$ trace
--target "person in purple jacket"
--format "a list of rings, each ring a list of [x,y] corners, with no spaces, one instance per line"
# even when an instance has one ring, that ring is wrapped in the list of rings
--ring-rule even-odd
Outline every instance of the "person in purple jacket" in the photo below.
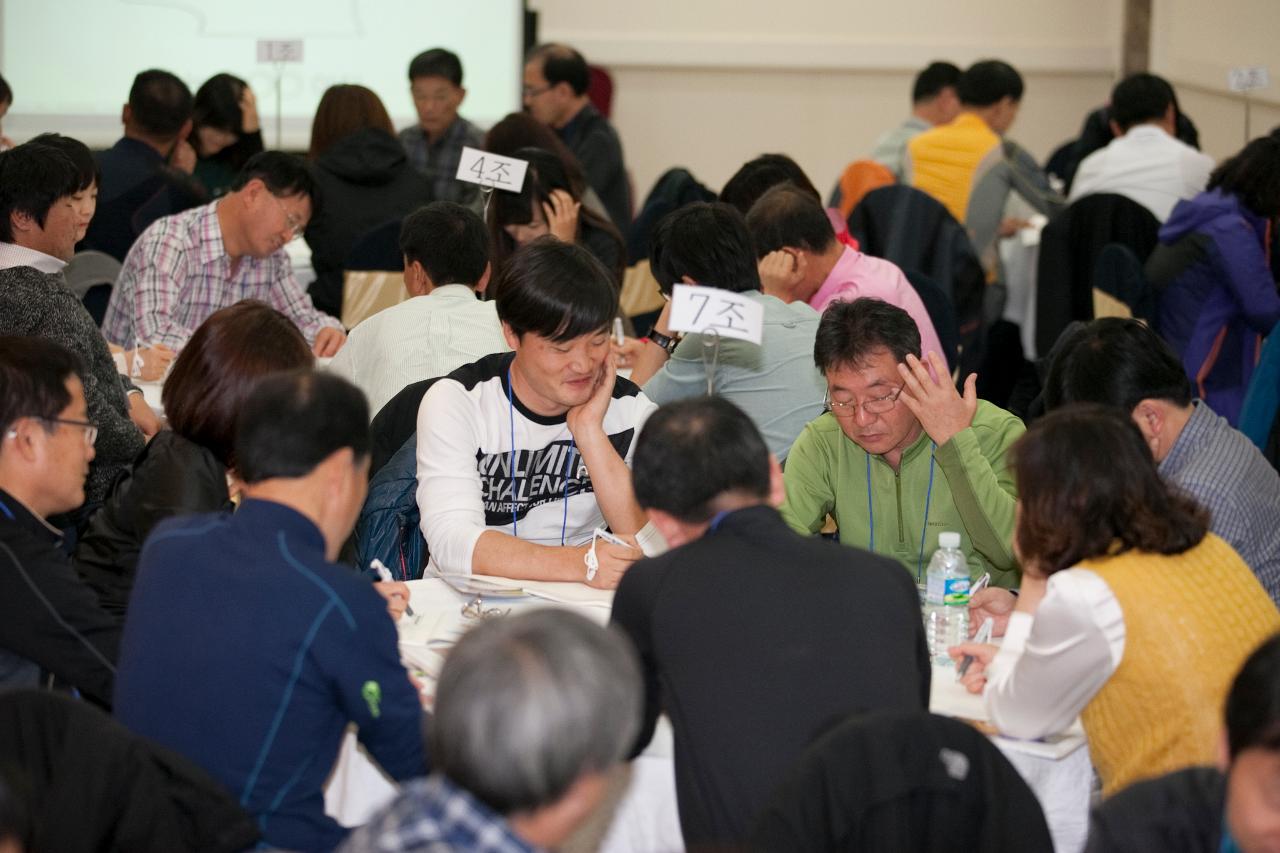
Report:
[[[1198,395],[1235,427],[1262,340],[1280,322],[1280,295],[1270,261],[1273,230],[1280,212],[1280,127],[1268,135],[1254,140],[1212,172],[1206,191],[1188,200],[1179,201],[1159,233],[1160,243],[1146,266],[1150,284],[1163,290],[1158,317],[1158,330],[1176,351]]]

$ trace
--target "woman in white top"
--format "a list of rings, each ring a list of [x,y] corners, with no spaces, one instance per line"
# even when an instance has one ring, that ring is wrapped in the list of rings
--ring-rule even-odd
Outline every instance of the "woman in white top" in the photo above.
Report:
[[[1199,763],[1212,763],[1221,707],[1232,675],[1254,647],[1280,626],[1280,615],[1250,570],[1228,544],[1207,531],[1208,511],[1161,480],[1140,431],[1123,413],[1098,406],[1066,407],[1037,422],[1011,451],[1020,495],[1013,545],[1023,569],[1021,595],[995,591],[974,604],[974,622],[990,614],[1007,620],[1002,647],[966,643],[951,650],[954,658],[971,653],[976,659],[962,682],[971,692],[984,692],[990,718],[1003,733],[1022,738],[1039,738],[1065,729],[1081,714],[1106,795],[1136,779]]]

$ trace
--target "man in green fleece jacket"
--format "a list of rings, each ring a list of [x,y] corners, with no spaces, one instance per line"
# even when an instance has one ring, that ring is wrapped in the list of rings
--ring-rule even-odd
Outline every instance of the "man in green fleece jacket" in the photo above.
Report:
[[[1019,576],[1012,545],[1017,490],[1006,460],[1008,449],[1025,430],[1019,418],[976,397],[976,375],[967,377],[962,395],[954,388],[940,354],[930,352],[922,362],[919,329],[906,311],[877,299],[864,298],[830,305],[821,319],[815,342],[815,361],[828,384],[828,412],[808,424],[791,449],[785,471],[786,498],[780,512],[796,531],[813,534],[820,530],[829,513],[837,522],[841,542],[898,558],[921,581],[941,531],[959,531],[972,576],[989,570],[995,585],[1016,588]]]

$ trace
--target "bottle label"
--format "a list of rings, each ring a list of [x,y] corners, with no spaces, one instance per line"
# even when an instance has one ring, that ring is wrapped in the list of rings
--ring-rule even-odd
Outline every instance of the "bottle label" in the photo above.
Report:
[[[943,600],[946,605],[967,606],[969,599],[970,579],[966,577],[957,577],[944,580],[944,593]]]

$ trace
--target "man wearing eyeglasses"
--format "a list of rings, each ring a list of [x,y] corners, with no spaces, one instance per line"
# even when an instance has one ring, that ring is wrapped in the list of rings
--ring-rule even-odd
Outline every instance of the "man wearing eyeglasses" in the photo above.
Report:
[[[102,328],[107,339],[123,346],[164,344],[179,351],[200,323],[217,310],[248,298],[263,300],[290,318],[300,329],[318,357],[333,356],[345,342],[345,333],[339,320],[318,310],[294,275],[284,246],[302,234],[318,203],[315,182],[304,161],[292,155],[269,150],[251,158],[232,185],[232,191],[213,203],[155,221],[138,239],[129,252],[112,294]]]
[[[1017,586],[1018,573],[1012,546],[1016,490],[1006,459],[1009,448],[1025,429],[1018,417],[976,397],[976,374],[966,378],[962,394],[952,383],[941,358],[931,351],[922,362],[919,329],[906,311],[877,299],[863,298],[850,302],[835,302],[822,316],[815,341],[814,360],[827,379],[829,411],[809,424],[792,447],[785,474],[786,500],[780,510],[789,524],[799,532],[817,533],[829,513],[837,523],[841,542],[898,558],[922,583],[926,565],[942,531],[958,531],[973,576],[989,571],[996,585]]]
[[[40,685],[44,673],[52,674],[100,706],[110,707],[121,626],[100,608],[91,590],[80,580],[61,547],[61,533],[46,522],[48,517],[73,510],[85,501],[85,483],[98,431],[89,418],[81,377],[83,369],[79,358],[67,349],[39,337],[0,337],[0,690]]]

